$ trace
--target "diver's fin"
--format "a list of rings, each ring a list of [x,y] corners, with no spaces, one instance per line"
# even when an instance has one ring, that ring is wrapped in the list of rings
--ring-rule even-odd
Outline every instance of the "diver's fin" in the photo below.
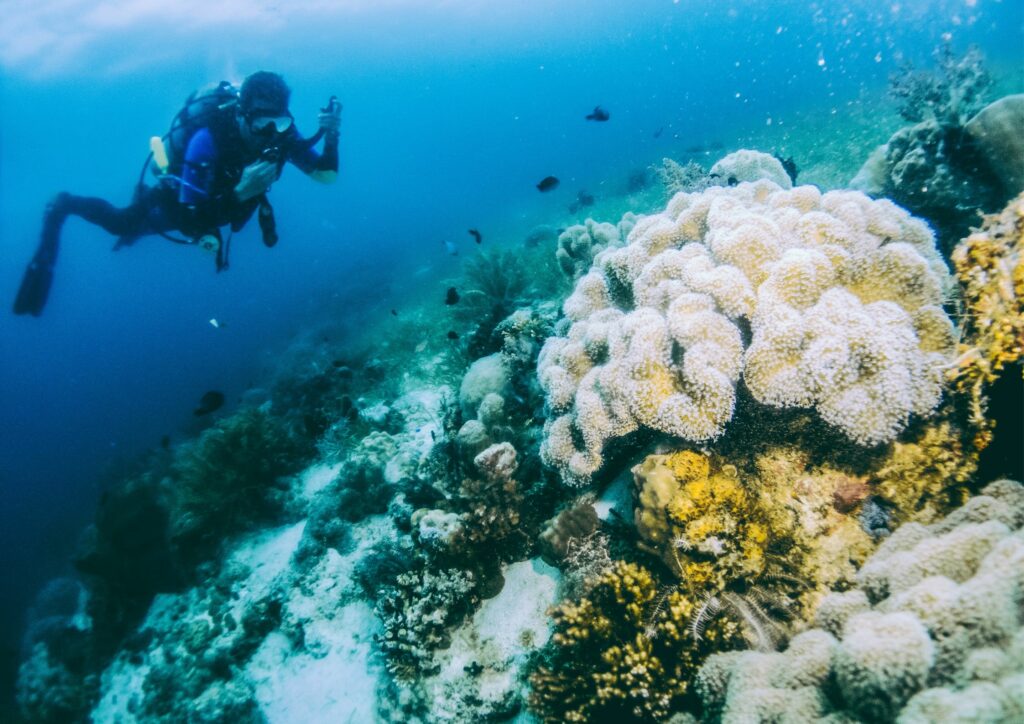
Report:
[[[45,234],[33,258],[26,269],[13,308],[14,314],[19,315],[30,314],[37,317],[41,315],[47,301],[53,278],[53,272],[57,257],[58,247],[58,238],[56,233]]]
[[[23,277],[14,305],[13,310],[16,315],[30,314],[37,317],[41,315],[47,301],[53,277],[53,267],[33,260],[28,266]]]

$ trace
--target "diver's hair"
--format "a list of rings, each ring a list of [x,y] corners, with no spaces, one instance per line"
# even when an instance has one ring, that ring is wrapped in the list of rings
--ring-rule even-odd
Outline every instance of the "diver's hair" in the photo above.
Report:
[[[280,75],[272,72],[264,71],[258,71],[248,76],[243,83],[240,90],[239,103],[240,109],[244,112],[257,107],[287,112],[291,90]]]

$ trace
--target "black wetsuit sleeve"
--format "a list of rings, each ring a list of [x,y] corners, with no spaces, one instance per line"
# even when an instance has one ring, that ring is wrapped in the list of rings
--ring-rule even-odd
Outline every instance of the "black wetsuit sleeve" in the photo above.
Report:
[[[318,153],[312,146],[307,145],[300,136],[291,144],[291,148],[287,160],[308,175],[324,178],[324,180],[332,180],[325,177],[337,173],[339,167],[338,134],[329,133],[324,136],[323,151]]]

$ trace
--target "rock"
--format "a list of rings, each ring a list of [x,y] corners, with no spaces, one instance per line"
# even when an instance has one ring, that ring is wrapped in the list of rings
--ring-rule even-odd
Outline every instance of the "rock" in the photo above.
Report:
[[[977,113],[965,126],[965,130],[974,140],[1009,195],[1015,195],[1024,189],[1024,93],[1004,97],[990,104]]]

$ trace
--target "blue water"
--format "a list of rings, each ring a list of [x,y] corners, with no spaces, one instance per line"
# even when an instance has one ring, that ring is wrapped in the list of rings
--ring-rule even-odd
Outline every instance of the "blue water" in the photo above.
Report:
[[[733,2],[682,0],[353,1],[336,3],[338,9],[307,12],[283,3],[179,3],[135,2],[132,11],[95,10],[94,3],[8,2],[0,38],[0,260],[0,296],[8,306],[34,247],[43,205],[59,189],[128,203],[151,135],[162,133],[186,96],[199,85],[264,69],[281,72],[293,88],[292,107],[301,130],[313,133],[317,109],[334,93],[344,102],[340,179],[332,186],[317,186],[291,167],[272,191],[282,242],[271,251],[262,247],[254,224],[234,239],[231,270],[218,276],[208,255],[152,237],[114,255],[108,235],[74,218],[66,226],[53,294],[40,320],[0,313],[0,564],[4,579],[0,612],[3,650],[15,649],[23,607],[43,581],[66,568],[76,539],[94,511],[104,471],[115,474],[167,433],[176,440],[197,430],[191,409],[205,390],[222,389],[231,401],[273,368],[274,354],[329,311],[354,329],[404,301],[414,271],[430,265],[432,278],[454,273],[457,263],[443,253],[442,239],[469,246],[468,227],[482,228],[490,241],[512,242],[535,225],[560,217],[578,189],[611,189],[633,170],[708,141],[730,142],[729,129],[764,126],[765,119],[799,108],[838,104],[865,91],[881,94],[900,57],[927,67],[931,51],[948,32],[957,50],[978,43],[993,67],[1021,76],[1022,1],[856,2]],[[533,184],[551,173],[563,180],[557,192],[541,196]],[[582,118],[598,103],[613,114],[608,124],[587,123]]]

